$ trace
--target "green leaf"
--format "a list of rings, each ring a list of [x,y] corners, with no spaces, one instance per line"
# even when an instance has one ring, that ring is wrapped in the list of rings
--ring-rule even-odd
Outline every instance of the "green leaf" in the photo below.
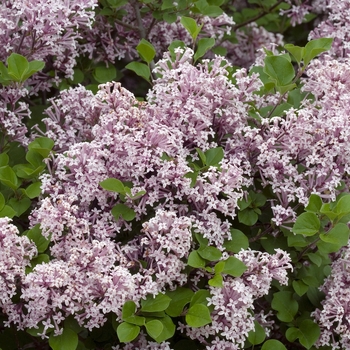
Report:
[[[108,67],[104,66],[99,66],[94,69],[93,74],[94,79],[99,83],[103,84],[114,80],[117,76],[117,72],[116,68],[112,65],[110,64]]]
[[[320,210],[321,214],[324,214],[332,221],[339,215],[333,211],[333,208],[331,208],[331,203],[324,203],[321,208]]]
[[[2,193],[0,191],[0,213],[3,208],[4,208],[5,204],[5,199]]]
[[[347,194],[343,196],[337,201],[336,207],[335,205],[334,211],[338,216],[339,217],[346,215],[350,213],[350,194]]]
[[[303,47],[296,46],[292,44],[287,44],[283,47],[291,53],[297,62],[300,67],[300,64],[305,52],[305,48]]]
[[[196,61],[201,57],[205,55],[205,53],[213,47],[215,43],[215,39],[213,38],[200,38],[197,44],[197,49],[194,56],[194,61]]]
[[[28,151],[25,158],[30,164],[34,168],[44,165],[43,160],[43,156],[39,153],[36,151],[32,150],[28,150]]]
[[[28,63],[28,69],[23,76],[21,80],[24,81],[37,72],[42,70],[44,68],[45,64],[43,61],[34,60]]]
[[[333,38],[318,38],[320,39],[316,39],[312,40],[306,44],[305,49],[305,53],[303,58],[304,64],[304,66],[307,66],[311,60],[317,56],[321,53],[327,51],[331,49]]]
[[[196,148],[196,150],[199,156],[202,163],[202,167],[203,166],[206,164],[206,156],[203,151],[198,148]]]
[[[261,349],[262,350],[287,350],[287,349],[280,341],[273,339],[268,339],[263,345]]]
[[[238,253],[241,249],[247,249],[249,246],[249,241],[247,237],[242,231],[236,229],[232,229],[230,230],[232,239],[230,240],[224,241],[226,242],[222,245],[226,248],[226,250],[234,253]]]
[[[0,217],[5,217],[14,218],[12,217],[16,216],[16,212],[11,206],[7,205],[5,205],[0,212]]]
[[[196,304],[192,306],[191,306],[188,311],[185,317],[186,321],[187,324],[192,327],[201,327],[210,323],[211,323],[210,311],[209,311],[208,307],[202,304]]]
[[[25,190],[26,195],[31,199],[38,197],[41,193],[41,185],[42,185],[41,181],[37,181],[28,186]]]
[[[301,234],[307,236],[312,236],[316,234],[319,231],[320,227],[320,221],[316,214],[311,212],[305,212],[298,216],[292,228],[292,232],[296,234]]]
[[[52,349],[53,350],[74,350],[77,348],[78,344],[78,335],[72,330],[68,328],[64,328],[62,334],[54,337],[54,333],[51,333],[49,339],[49,344]]]
[[[293,293],[288,291],[282,291],[274,293],[273,298],[271,304],[272,309],[276,310],[278,319],[282,321],[283,322],[291,322],[296,314],[298,310],[298,303],[297,301],[293,299]]]
[[[160,293],[154,297],[152,296],[154,295],[149,295],[146,300],[141,300],[141,311],[146,312],[156,312],[163,311],[167,309],[171,301],[171,298],[164,294]]]
[[[299,328],[293,327],[289,328],[286,332],[286,338],[291,342],[295,341],[298,337],[300,342],[306,349],[310,349],[318,339],[320,335],[320,329],[318,325],[311,320],[310,319],[306,319],[301,322]]]
[[[133,341],[138,335],[140,331],[140,327],[126,322],[122,322],[117,328],[117,335],[121,343],[122,342],[127,343]]]
[[[188,304],[191,300],[194,294],[194,292],[190,289],[182,287],[180,287],[173,291],[167,291],[165,294],[171,298],[170,304],[169,305],[165,311],[169,316],[173,317],[177,317],[181,315],[186,304]]]
[[[8,75],[8,71],[6,66],[5,66],[3,62],[0,62],[0,83],[6,86],[7,85],[12,81],[12,78]]]
[[[124,318],[123,317],[123,321],[128,322],[128,323],[140,326],[144,326],[146,321],[146,318],[142,316],[135,315],[131,315],[131,316]]]
[[[206,160],[206,165],[211,166],[217,166],[221,162],[224,157],[224,152],[222,147],[216,147],[218,148],[213,148],[208,150],[205,152]]]
[[[195,41],[203,25],[197,26],[197,24],[195,20],[189,17],[182,16],[180,20],[180,22],[185,28],[189,33],[194,41]]]
[[[10,166],[6,165],[7,166],[0,167],[0,181],[7,186],[15,190],[16,189],[19,187],[19,182],[17,177],[15,173]]]
[[[40,224],[38,224],[26,232],[26,236],[34,242],[36,246],[39,253],[41,253],[45,252],[49,245],[50,241],[51,240],[47,239],[42,235],[40,227]]]
[[[170,24],[176,22],[177,18],[177,14],[175,13],[164,13],[163,16],[163,20],[168,23]]]
[[[256,321],[254,321],[255,329],[249,332],[248,335],[248,340],[252,345],[256,345],[260,344],[265,340],[266,336],[264,328]]]
[[[139,76],[143,78],[147,81],[150,82],[151,73],[149,68],[146,64],[138,62],[131,62],[125,66],[125,68],[131,70],[137,74]]]
[[[157,337],[159,337],[163,330],[163,325],[159,320],[155,319],[145,323],[145,327],[147,332],[152,338],[156,340]]]
[[[273,81],[276,81],[277,86],[284,86],[290,84],[294,77],[295,73],[293,66],[287,59],[281,56],[267,56],[264,61],[265,62],[264,71],[266,74],[270,76]]]
[[[176,329],[175,325],[172,320],[169,316],[165,316],[165,317],[159,319],[163,326],[163,329],[161,333],[155,340],[159,343],[160,343],[172,337],[175,333],[175,329]]]
[[[124,305],[123,304],[122,313],[122,320],[125,320],[125,318],[129,317],[135,314],[136,310],[136,306],[135,302],[131,301],[126,301]]]
[[[205,0],[199,0],[195,2],[195,5],[196,7],[202,15],[206,16],[215,17],[220,16],[223,12],[223,11],[219,6],[213,5],[209,5],[207,1]]]
[[[315,194],[311,194],[308,204],[305,209],[308,212],[316,213],[320,213],[320,210],[322,206],[322,202],[321,198],[317,195]]]
[[[79,84],[83,82],[85,78],[85,76],[84,72],[77,68],[75,68],[74,71],[73,79],[71,80],[70,80],[72,84],[76,84],[75,85]]]
[[[211,278],[208,282],[209,285],[215,287],[219,287],[219,288],[223,287],[223,278],[221,274],[215,274],[213,278]]]
[[[16,212],[16,216],[20,216],[24,213],[29,209],[31,205],[31,201],[30,199],[26,197],[21,197],[23,198],[11,198],[8,202],[8,203]]]
[[[211,297],[209,290],[208,290],[201,289],[196,292],[195,293],[192,298],[190,304],[191,308],[193,305],[200,304],[207,305],[208,303],[208,298]]]
[[[225,265],[223,270],[222,273],[228,274],[234,277],[239,277],[246,271],[247,267],[244,263],[237,258],[232,256],[225,261]]]
[[[41,138],[37,138],[28,145],[28,149],[38,153],[44,158],[47,158],[52,149],[54,145],[54,141],[52,139],[45,137],[39,137]]]
[[[0,167],[8,165],[9,160],[9,156],[5,153],[1,153],[0,156]]]
[[[146,40],[145,39],[141,39],[140,43],[138,44],[136,48],[139,54],[144,61],[148,64],[154,59],[156,52],[152,44]]]
[[[300,296],[304,295],[307,291],[309,287],[309,286],[305,284],[302,280],[294,280],[292,283],[294,289],[296,293]]]
[[[350,232],[347,224],[341,223],[337,223],[329,232],[320,234],[320,239],[325,242],[335,244],[339,246],[339,248],[348,244],[349,238],[349,234]]]
[[[220,259],[222,255],[221,251],[217,248],[212,246],[203,246],[205,247],[200,247],[197,251],[200,256],[204,259],[211,261],[216,261]]]
[[[204,268],[206,264],[206,262],[199,254],[197,250],[193,250],[189,255],[188,260],[188,265],[195,268]]]
[[[121,217],[126,221],[132,221],[136,216],[136,214],[134,210],[126,205],[121,203],[118,204],[117,204],[112,208],[111,212],[115,219],[117,220]]]
[[[26,58],[23,56],[16,53],[12,53],[7,59],[8,70],[8,74],[14,81],[19,82],[23,81],[24,76],[26,72],[27,72],[29,68],[29,64]]]
[[[253,210],[255,209],[247,208],[243,210],[238,212],[238,218],[239,222],[248,226],[254,226],[258,219],[258,214]]]
[[[122,194],[125,194],[125,189],[124,185],[120,180],[113,178],[108,178],[108,179],[101,181],[99,184],[103,189],[114,192]]]

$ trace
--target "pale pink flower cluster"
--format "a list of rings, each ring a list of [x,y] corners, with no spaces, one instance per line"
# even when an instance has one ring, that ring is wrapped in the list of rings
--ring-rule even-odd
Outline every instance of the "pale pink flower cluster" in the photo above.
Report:
[[[10,218],[4,217],[6,218],[0,218],[0,248],[1,252],[0,257],[0,307],[5,313],[13,307],[11,298],[16,295],[17,291],[22,285],[25,278],[25,272],[26,268],[30,267],[30,260],[34,258],[37,254],[36,246],[25,236],[20,236],[17,227],[11,223]]]
[[[75,59],[78,55],[77,44],[77,40],[80,36],[78,29],[86,27],[90,27],[94,17],[94,13],[93,9],[97,6],[97,0],[61,0],[57,1],[47,0],[33,0],[29,1],[15,0],[3,1],[0,6],[0,39],[2,43],[0,50],[0,60],[5,61],[12,51],[25,56],[29,60],[37,59],[46,61],[46,70],[55,69],[63,73],[68,77],[72,77],[73,73],[73,68],[76,63]],[[54,61],[50,63],[50,57],[55,57]]]
[[[326,8],[326,18],[309,34],[309,39],[314,39],[324,37],[330,37],[335,39],[329,54],[339,58],[345,58],[349,56],[350,50],[349,18],[350,14],[350,0],[324,0],[322,3],[323,7]]]
[[[316,310],[313,314],[313,316],[321,328],[321,335],[317,343],[318,346],[328,345],[333,349],[346,349],[350,348],[350,330],[348,321],[349,317],[350,293],[350,249],[347,245],[332,264],[332,271],[329,277],[328,276],[320,290],[325,293],[325,299],[321,302],[322,308]]]
[[[32,272],[27,275],[23,283],[21,298],[24,304],[22,318],[19,327],[37,328],[41,324],[45,326],[41,334],[44,338],[48,329],[53,328],[57,335],[62,331],[62,322],[68,315],[73,315],[79,324],[89,329],[100,327],[107,321],[106,315],[111,312],[120,315],[122,306],[133,294],[136,286],[133,278],[128,269],[120,266],[115,266],[116,254],[113,242],[101,241],[76,240],[75,246],[67,247],[65,258],[53,259],[48,263],[37,265]],[[13,315],[9,315],[9,320],[11,323]]]
[[[287,270],[293,269],[289,255],[280,249],[277,249],[275,254],[271,254],[250,250],[243,250],[235,256],[243,262],[248,268],[239,279],[226,276],[222,287],[210,287],[210,298],[208,298],[209,304],[214,306],[214,310],[211,314],[212,319],[212,323],[206,326],[197,328],[181,325],[180,329],[184,332],[192,339],[196,339],[206,345],[206,349],[211,350],[225,349],[230,341],[232,345],[232,349],[238,349],[243,346],[249,331],[253,330],[255,317],[253,311],[255,307],[254,301],[267,294],[271,286],[272,280],[276,280],[282,285],[288,285]],[[216,339],[213,343],[211,339],[219,334],[224,338]]]

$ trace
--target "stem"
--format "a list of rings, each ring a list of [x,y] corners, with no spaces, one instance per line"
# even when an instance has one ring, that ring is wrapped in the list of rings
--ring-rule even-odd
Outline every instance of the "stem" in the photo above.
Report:
[[[27,32],[25,29],[22,35],[19,43],[17,47],[17,50],[16,50],[18,54],[20,54],[20,50],[23,43],[25,37],[27,33]]]
[[[302,250],[299,254],[297,258],[297,261],[300,261],[303,256],[306,252],[307,251],[315,244],[320,240],[319,236],[315,241],[312,242]]]
[[[134,6],[134,7],[136,18],[138,25],[138,30],[140,34],[141,39],[145,39],[147,38],[147,34],[143,24],[139,6],[138,3],[133,1],[132,3]],[[150,65],[151,77],[153,81],[155,79],[153,75],[152,76],[152,72],[155,67],[155,64],[153,59],[149,64]]]
[[[244,22],[241,23],[234,26],[233,25],[233,29],[234,31],[261,18],[272,11],[275,8],[283,2],[285,0],[279,0],[276,4],[270,7],[269,9],[265,10],[259,14],[249,19]]]
[[[139,28],[135,26],[128,24],[118,19],[114,19],[115,22],[126,28],[130,29],[134,31],[139,31]]]

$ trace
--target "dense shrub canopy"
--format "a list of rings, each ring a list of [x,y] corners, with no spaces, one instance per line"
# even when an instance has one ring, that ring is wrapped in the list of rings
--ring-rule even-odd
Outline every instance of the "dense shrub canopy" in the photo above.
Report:
[[[22,1],[0,1],[0,219],[0,348],[5,349],[43,349],[64,350],[87,349],[245,349],[350,349],[349,302],[350,146],[350,99],[349,30],[350,0],[195,1],[117,0]]]

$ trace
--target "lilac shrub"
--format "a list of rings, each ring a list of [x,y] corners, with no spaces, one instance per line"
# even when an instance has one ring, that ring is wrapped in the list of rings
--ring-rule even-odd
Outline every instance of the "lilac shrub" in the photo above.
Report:
[[[349,179],[349,98],[347,38],[338,26],[347,10],[347,2],[271,1],[263,5],[254,1],[216,2],[94,1],[57,2],[3,2],[0,20],[4,45],[0,51],[0,185],[1,312],[0,343],[14,331],[17,344],[7,348],[98,349],[225,349],[349,349],[349,331],[347,321],[347,270],[350,210]],[[296,41],[283,47],[288,30],[311,29],[310,42]],[[144,99],[123,87],[122,81],[141,89]],[[30,113],[34,116],[34,129],[28,129]]]

